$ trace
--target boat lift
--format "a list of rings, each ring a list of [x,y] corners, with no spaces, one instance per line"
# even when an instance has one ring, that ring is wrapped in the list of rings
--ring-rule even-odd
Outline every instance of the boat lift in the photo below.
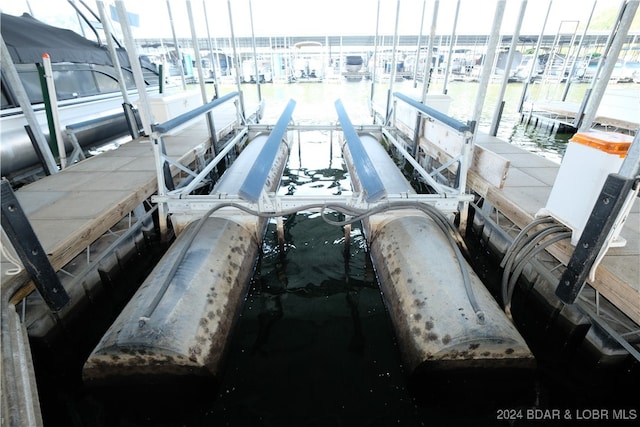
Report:
[[[456,183],[449,185],[438,182],[424,170],[420,172],[433,185],[431,194],[416,194],[382,144],[385,139],[411,158],[401,142],[402,136],[385,125],[353,125],[341,101],[335,102],[339,125],[298,125],[291,121],[296,102],[290,99],[275,125],[244,124],[217,155],[198,172],[180,166],[165,154],[163,136],[221,104],[238,96],[233,93],[154,127],[152,137],[156,148],[158,194],[152,198],[162,212],[168,214],[177,236],[170,249],[103,337],[85,364],[83,371],[85,380],[101,382],[118,377],[191,375],[215,378],[241,297],[248,282],[263,239],[267,220],[307,211],[319,212],[326,222],[349,229],[350,224],[363,221],[373,251],[388,270],[385,253],[405,232],[412,236],[411,243],[393,251],[396,259],[401,260],[403,274],[381,282],[387,295],[405,295],[412,292],[406,283],[419,287],[403,306],[392,297],[394,324],[403,336],[414,334],[402,346],[412,373],[419,374],[431,368],[474,366],[481,360],[488,366],[530,369],[533,357],[525,342],[468,266],[463,253],[466,249],[462,238],[447,215],[456,213],[474,197],[466,193],[462,170],[466,169],[472,135],[467,126],[396,93],[396,101],[405,102],[442,126],[455,140],[456,134],[466,142],[455,162],[460,162]],[[352,192],[348,195],[278,195],[277,191],[291,148],[290,130],[343,132],[342,152],[352,179]],[[244,148],[218,180],[212,183],[211,172],[236,147]],[[429,305],[429,312],[416,317],[406,306],[419,298],[423,308],[437,300],[444,304],[438,309]],[[425,332],[431,338],[424,341],[406,321],[424,324],[420,317],[435,319]],[[170,164],[187,172],[187,178],[175,185],[167,177]],[[324,216],[327,211],[342,213],[347,218],[338,222]],[[429,285],[417,279],[425,271]],[[441,340],[432,338],[436,333],[446,337]],[[417,169],[423,168],[419,163],[411,160]],[[469,310],[470,315],[461,315],[461,310]]]
[[[219,209],[238,209],[261,216],[279,217],[303,210],[315,209],[323,212],[328,209],[361,216],[394,208],[394,203],[411,201],[430,205],[446,213],[462,212],[474,197],[466,192],[466,169],[470,163],[472,134],[469,127],[437,111],[399,93],[394,94],[396,102],[400,101],[420,111],[429,120],[450,131],[456,131],[463,142],[461,151],[451,163],[459,162],[456,184],[450,186],[439,182],[410,155],[408,149],[409,144],[401,141],[401,136],[389,125],[352,125],[340,100],[335,102],[340,124],[314,125],[300,125],[284,120],[291,115],[295,102],[291,101],[275,126],[267,124],[248,124],[238,128],[236,134],[214,158],[200,171],[187,170],[167,156],[162,139],[167,133],[219,105],[237,96],[233,93],[159,125],[155,125],[152,137],[158,146],[158,154],[156,166],[159,185],[158,194],[151,199],[162,207],[158,211],[170,214],[172,223],[178,233],[189,223],[212,211]],[[210,174],[233,148],[249,143],[249,135],[259,132],[270,132],[274,141],[283,140],[288,131],[316,131],[343,132],[347,144],[355,149],[359,174],[365,178],[364,191],[354,193],[350,196],[327,196],[323,197],[294,195],[280,196],[263,191],[264,184],[274,177],[268,176],[269,154],[265,152],[265,160],[255,164],[239,194],[194,194],[194,190],[210,185]],[[359,143],[358,133],[374,134],[388,141],[415,167],[419,174],[434,191],[430,194],[386,194],[381,189],[380,178],[365,153],[357,148]],[[179,167],[189,175],[188,181],[173,188],[166,171],[170,164]]]

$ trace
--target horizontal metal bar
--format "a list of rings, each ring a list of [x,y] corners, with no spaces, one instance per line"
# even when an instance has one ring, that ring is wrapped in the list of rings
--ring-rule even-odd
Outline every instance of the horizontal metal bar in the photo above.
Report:
[[[372,203],[365,202],[360,193],[353,193],[349,195],[328,195],[324,196],[312,195],[294,195],[278,196],[273,194],[267,195],[267,203],[248,202],[236,195],[226,195],[222,194],[210,195],[191,195],[180,198],[168,196],[152,196],[153,203],[167,203],[171,214],[191,214],[198,217],[215,206],[234,203],[262,213],[274,213],[273,207],[277,206],[281,210],[287,210],[301,208],[311,205],[338,204],[344,204],[357,209],[371,209],[375,207],[386,205],[392,206],[394,202],[412,202],[428,204],[433,206],[444,212],[456,212],[460,202],[469,202],[473,200],[473,195],[465,194],[459,196],[432,194],[411,194],[407,193],[389,194],[383,199]],[[307,210],[319,210],[319,208]]]
[[[451,128],[461,133],[472,131],[469,126],[437,110],[398,92],[394,92],[394,96],[399,99],[410,105],[419,111],[437,120]]]
[[[311,131],[342,131],[342,127],[338,124],[332,125],[297,124],[296,124],[292,123],[288,125],[288,130]],[[248,127],[250,132],[265,132],[273,130],[276,125],[268,124],[249,124]],[[379,125],[353,125],[354,129],[359,132],[381,132],[383,126]]]
[[[386,190],[355,129],[352,124],[340,99],[335,101],[335,106],[344,135],[352,157],[358,178],[366,194],[366,200],[369,202],[374,202],[385,196]]]
[[[269,173],[274,162],[281,143],[286,134],[288,125],[291,120],[292,114],[295,108],[296,102],[291,99],[288,103],[266,141],[249,173],[246,177],[240,189],[240,196],[244,199],[254,202],[258,200],[262,192]]]
[[[192,120],[218,106],[238,96],[238,92],[236,91],[216,99],[210,102],[178,116],[159,124],[152,125],[152,130],[161,135],[165,134],[179,126]]]

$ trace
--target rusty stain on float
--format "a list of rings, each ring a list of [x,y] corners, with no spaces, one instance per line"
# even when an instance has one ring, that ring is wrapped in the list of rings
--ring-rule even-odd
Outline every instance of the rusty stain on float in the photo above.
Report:
[[[388,212],[371,216],[363,221],[373,261],[396,334],[405,366],[410,374],[423,371],[481,367],[530,368],[535,365],[535,360],[525,341],[503,312],[471,267],[465,262],[470,278],[470,287],[484,315],[484,322],[479,321],[464,284],[461,268],[454,250],[445,234],[427,214],[416,209]],[[378,174],[382,178],[387,194],[416,194],[379,142],[372,135],[361,135],[362,143]],[[362,191],[349,148],[345,146],[344,155],[356,191]]]
[[[83,370],[83,380],[95,384],[115,382],[129,379],[136,382],[157,382],[185,376],[214,379],[225,352],[229,337],[255,267],[267,220],[242,212],[235,212],[231,215],[216,212],[210,217],[196,220],[187,225],[102,338],[85,363]],[[225,173],[213,192],[217,194],[238,194],[240,183],[251,169],[250,165],[259,159],[261,145],[268,139],[263,135],[255,138]],[[272,164],[271,174],[281,176],[289,153],[286,144],[281,143]],[[270,179],[271,186],[264,187],[268,191],[274,191],[280,180]]]

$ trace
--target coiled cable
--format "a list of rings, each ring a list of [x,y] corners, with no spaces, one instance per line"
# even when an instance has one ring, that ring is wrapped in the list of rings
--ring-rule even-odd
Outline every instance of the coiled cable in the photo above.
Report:
[[[345,225],[359,221],[373,215],[391,210],[406,209],[417,209],[428,215],[445,235],[453,248],[460,268],[466,293],[470,303],[476,315],[477,320],[480,324],[484,324],[484,312],[481,310],[471,286],[471,281],[462,250],[468,255],[468,250],[462,237],[457,230],[438,209],[430,205],[413,201],[390,202],[383,204],[371,209],[358,209],[343,203],[313,203],[276,212],[262,213],[235,202],[222,203],[211,208],[199,219],[188,235],[170,270],[165,277],[156,295],[143,314],[139,319],[139,327],[144,326],[164,296],[180,265],[195,238],[199,233],[207,219],[218,210],[227,207],[232,207],[252,215],[263,218],[291,215],[303,210],[320,209],[323,220],[331,225]],[[347,221],[334,221],[326,217],[325,213],[327,209],[351,216]]]
[[[551,245],[560,241],[571,237],[570,229],[563,225],[558,223],[551,217],[543,217],[532,222],[522,229],[506,252],[500,265],[503,269],[501,284],[501,296],[504,309],[508,317],[513,321],[511,310],[511,302],[516,284],[522,272],[527,264],[539,253]],[[549,224],[530,235],[527,233],[534,228],[544,224]]]

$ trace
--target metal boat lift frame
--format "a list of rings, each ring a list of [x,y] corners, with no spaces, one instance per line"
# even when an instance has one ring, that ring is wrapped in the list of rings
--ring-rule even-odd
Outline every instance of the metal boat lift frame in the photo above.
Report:
[[[340,100],[335,102],[340,124],[316,125],[301,125],[291,122],[291,116],[296,103],[290,102],[275,126],[266,124],[247,124],[238,128],[234,137],[198,172],[179,165],[166,154],[163,138],[173,130],[195,119],[239,95],[235,92],[161,124],[153,125],[152,138],[156,152],[156,170],[158,182],[158,193],[151,200],[158,204],[161,221],[167,213],[172,216],[172,222],[179,232],[186,224],[218,209],[229,211],[238,209],[264,216],[277,217],[308,209],[324,210],[341,206],[362,212],[394,208],[394,202],[412,202],[428,204],[445,213],[461,212],[461,228],[466,222],[466,209],[473,196],[466,193],[466,171],[470,163],[472,153],[471,146],[473,135],[468,126],[399,93],[394,93],[395,101],[403,101],[422,114],[424,119],[436,122],[463,141],[463,151],[453,160],[460,163],[456,183],[450,186],[437,182],[407,150],[407,145],[394,129],[395,123],[387,125],[352,125]],[[254,165],[240,194],[197,195],[192,192],[210,183],[210,173],[234,148],[247,142],[250,134],[257,132],[270,132],[270,138],[277,143],[286,138],[287,133],[294,130],[299,132],[320,130],[332,132],[339,131],[344,133],[346,142],[352,151],[361,143],[358,133],[371,133],[386,138],[414,167],[417,172],[433,189],[433,194],[385,194],[376,184],[380,179],[366,153],[356,148],[358,173],[366,191],[354,193],[350,196],[280,196],[262,191],[267,177],[263,166],[271,164],[272,160],[268,153],[262,153]],[[174,165],[188,174],[188,179],[174,189],[166,171],[169,165]]]

